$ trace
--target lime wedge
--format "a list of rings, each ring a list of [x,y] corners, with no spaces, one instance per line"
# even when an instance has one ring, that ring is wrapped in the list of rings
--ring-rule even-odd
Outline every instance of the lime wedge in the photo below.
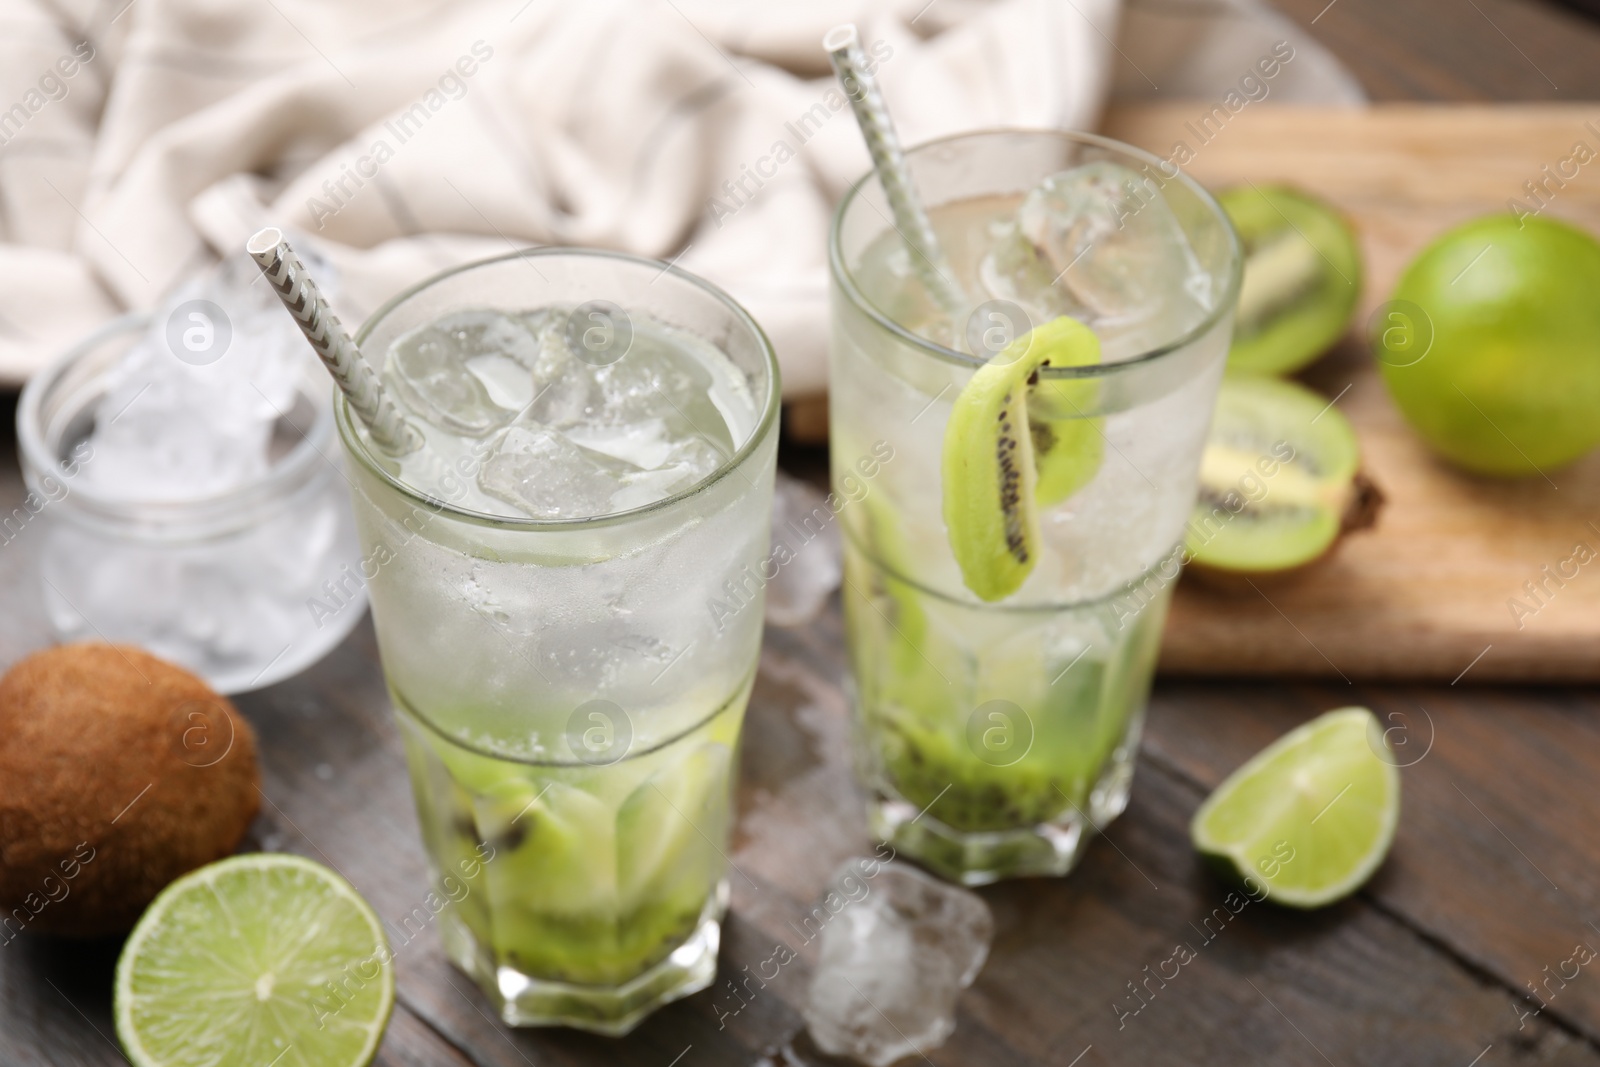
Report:
[[[1194,848],[1245,882],[1247,888],[1285,906],[1316,908],[1346,896],[1363,884],[1382,862],[1393,840],[1400,808],[1400,777],[1378,721],[1367,708],[1353,707],[1333,710],[1289,732],[1238,768],[1203,803],[1190,823]]]
[[[252,854],[228,858],[196,870],[169,885],[147,909],[124,946],[116,970],[114,1004],[116,1029],[133,1067],[199,1067],[232,1063],[280,1067],[363,1067],[374,1058],[395,1000],[392,957],[378,916],[343,878],[311,860],[285,854]]]

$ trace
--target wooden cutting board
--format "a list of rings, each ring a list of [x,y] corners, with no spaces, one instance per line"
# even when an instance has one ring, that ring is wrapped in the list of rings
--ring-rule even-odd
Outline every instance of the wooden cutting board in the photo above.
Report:
[[[1336,401],[1358,430],[1367,470],[1389,498],[1376,529],[1346,539],[1335,556],[1296,578],[1235,592],[1210,589],[1187,576],[1177,591],[1165,638],[1161,667],[1167,673],[1206,675],[1288,675],[1481,682],[1493,680],[1600,680],[1600,453],[1525,481],[1503,482],[1462,475],[1430,456],[1389,399],[1360,335],[1406,263],[1435,236],[1454,224],[1485,213],[1506,211],[1508,198],[1525,197],[1524,184],[1571,155],[1578,141],[1600,153],[1600,104],[1519,106],[1377,106],[1359,111],[1249,105],[1203,145],[1188,126],[1206,110],[1194,104],[1113,111],[1105,132],[1167,157],[1181,139],[1197,152],[1187,171],[1212,188],[1246,181],[1289,180],[1338,204],[1358,225],[1367,268],[1365,291],[1351,337],[1301,377]],[[1600,165],[1597,158],[1556,192],[1546,211],[1600,234]],[[1584,566],[1571,561],[1580,544],[1597,556]],[[1530,581],[1545,587],[1535,600],[1524,586]],[[1559,585],[1541,570],[1572,575]]]

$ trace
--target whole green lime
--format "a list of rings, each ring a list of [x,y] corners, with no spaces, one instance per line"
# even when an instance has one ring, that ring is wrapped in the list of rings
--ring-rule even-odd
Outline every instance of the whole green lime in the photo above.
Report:
[[[1373,345],[1387,387],[1409,422],[1440,455],[1472,472],[1505,476],[1528,475],[1573,461],[1600,443],[1600,242],[1581,230],[1553,220],[1496,215],[1465,223],[1431,243],[1402,274],[1391,299],[1373,320]]]

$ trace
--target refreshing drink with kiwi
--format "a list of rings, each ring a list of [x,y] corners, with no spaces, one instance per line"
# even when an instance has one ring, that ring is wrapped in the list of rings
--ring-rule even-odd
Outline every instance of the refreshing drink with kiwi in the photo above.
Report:
[[[410,939],[435,924],[452,961],[475,980],[510,1025],[561,1024],[622,1035],[658,1006],[707,986],[716,972],[737,742],[762,637],[761,590],[741,587],[768,554],[778,389],[774,354],[754,322],[724,295],[686,273],[632,257],[567,249],[523,253],[443,273],[387,306],[357,336],[423,444],[398,458],[380,453],[341,402],[339,412],[379,649],[404,742],[433,885],[419,887],[399,932]]]
[[[1137,739],[1216,392],[1226,358],[1241,269],[1239,239],[1218,204],[1186,178],[1140,152],[1097,137],[1054,132],[988,131],[924,145],[906,154],[960,304],[934,288],[890,218],[875,177],[858,182],[841,206],[832,235],[831,453],[837,479],[844,479],[871,442],[885,439],[894,451],[863,497],[840,512],[847,556],[844,606],[855,693],[857,759],[874,831],[949,878],[975,885],[1011,876],[1066,873],[1087,843],[1127,803]]]
[[[735,750],[749,686],[745,684],[689,732],[643,751],[631,750],[613,762],[582,745],[582,732],[612,732],[606,710],[595,710],[565,760],[533,760],[441,731],[434,719],[412,709],[395,693],[423,838],[434,870],[441,936],[451,960],[486,982],[499,984],[502,975],[532,978],[544,987],[541,1011],[610,1030],[621,1004],[650,1002],[676,984],[677,974],[656,968],[686,944],[707,938],[725,905],[721,843],[727,836]]]

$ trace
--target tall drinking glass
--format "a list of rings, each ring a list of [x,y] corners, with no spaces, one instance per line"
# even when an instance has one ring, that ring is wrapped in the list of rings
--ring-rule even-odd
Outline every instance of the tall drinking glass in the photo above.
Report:
[[[968,884],[1069,871],[1089,839],[1126,807],[1139,731],[1216,391],[1225,361],[1241,271],[1238,238],[1217,203],[1191,180],[1151,156],[1101,137],[1054,131],[993,130],[928,143],[908,152],[908,162],[956,280],[974,303],[999,291],[1017,295],[951,315],[921,282],[928,268],[906,247],[874,175],[857,182],[838,210],[831,238],[831,444],[834,483],[846,481],[869,442],[886,439],[893,450],[861,504],[841,512],[846,548],[845,621],[854,680],[857,756],[874,832],[945,876]],[[942,515],[945,434],[956,397],[1003,341],[1041,323],[1043,305],[1088,321],[1102,344],[1100,364],[1041,368],[1038,382],[1074,399],[1073,410],[1052,412],[1048,438],[1067,450],[1072,490],[1064,499],[1040,502],[1033,570],[1016,592],[991,603],[966,586]],[[1087,250],[1063,269],[1019,243],[1017,212],[1032,189],[1071,170],[1028,206],[1064,204],[1106,179],[1120,184],[1120,205],[1096,242],[1141,242]],[[1072,235],[1069,222],[1042,214],[1019,228],[1035,237]],[[963,447],[994,450],[994,441],[966,441]]]
[[[541,379],[549,350],[490,352],[483,378],[525,376],[520,359],[535,366],[527,411],[594,413],[595,405],[616,404],[604,423],[555,434],[522,416],[482,447],[425,426],[434,456],[385,457],[339,399],[338,425],[350,462],[366,578],[383,666],[403,736],[446,950],[514,1025],[565,1024],[609,1034],[624,1034],[657,1006],[705,987],[714,976],[725,897],[725,854],[740,726],[757,664],[763,612],[759,590],[736,609],[713,610],[728,582],[758,571],[769,541],[779,388],[774,352],[756,323],[724,293],[679,269],[619,254],[547,248],[477,263],[435,277],[391,301],[363,326],[356,341],[375,360],[441,319],[464,336],[493,317],[484,345],[526,341],[499,313],[567,324],[540,344],[571,344],[595,375],[564,355],[565,378]],[[661,458],[660,420],[640,413],[674,410],[706,436],[669,442],[692,451],[720,439],[712,472],[659,500],[596,517],[580,516],[602,475],[642,491],[673,472]],[[494,408],[479,387],[415,373],[397,398],[416,414],[416,393],[460,422]],[[524,476],[553,478],[527,506],[580,517],[519,517],[485,513],[478,486],[516,492]],[[596,474],[554,477],[550,464],[577,462],[580,453]],[[427,460],[432,491],[419,490],[408,473]],[[429,357],[427,345],[411,345],[409,359]]]

